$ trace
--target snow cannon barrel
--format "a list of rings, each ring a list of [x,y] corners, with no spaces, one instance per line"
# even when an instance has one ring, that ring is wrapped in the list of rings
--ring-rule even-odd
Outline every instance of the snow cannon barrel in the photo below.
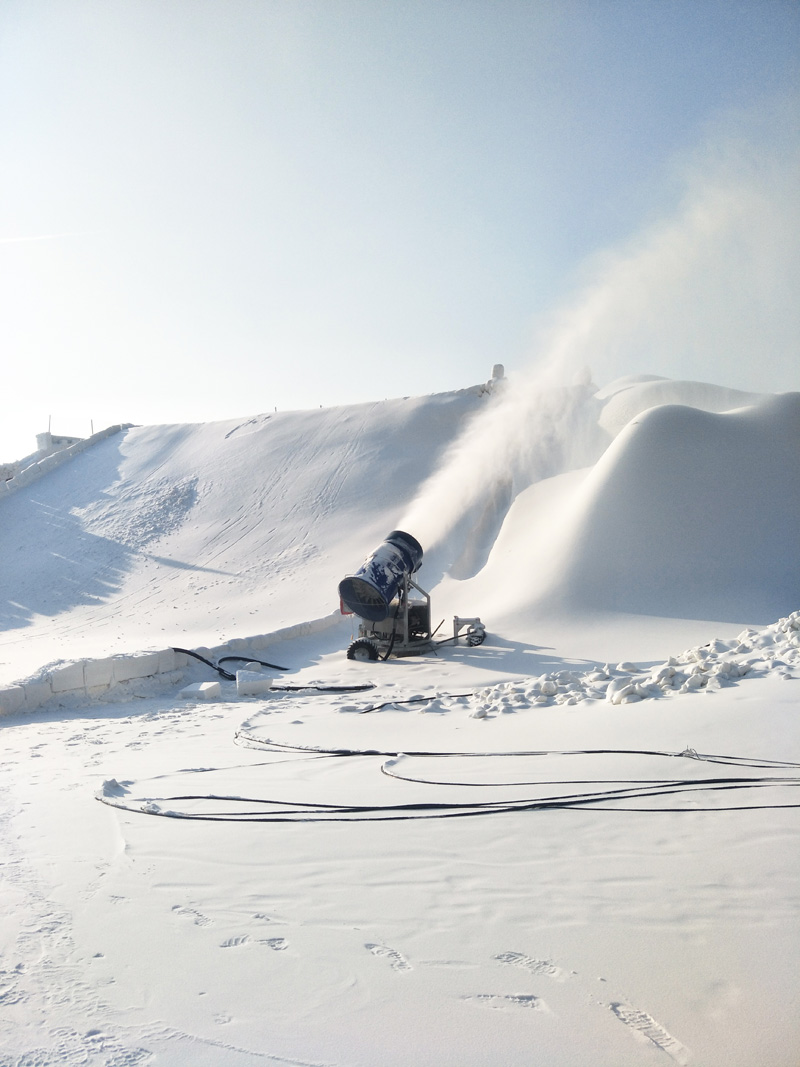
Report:
[[[406,577],[417,571],[422,561],[423,551],[417,540],[408,533],[397,530],[390,533],[382,544],[373,551],[354,575],[345,577],[339,584],[339,595],[345,607],[363,619],[374,622],[382,621],[388,616],[391,603]]]

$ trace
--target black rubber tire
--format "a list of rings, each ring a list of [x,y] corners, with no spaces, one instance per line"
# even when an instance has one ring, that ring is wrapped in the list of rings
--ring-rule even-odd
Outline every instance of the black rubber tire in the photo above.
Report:
[[[378,649],[373,642],[365,639],[359,639],[352,642],[347,650],[347,657],[349,660],[362,661],[377,661],[379,657]]]
[[[475,647],[483,643],[486,636],[485,630],[476,628],[470,628],[467,633],[466,638],[468,646]]]

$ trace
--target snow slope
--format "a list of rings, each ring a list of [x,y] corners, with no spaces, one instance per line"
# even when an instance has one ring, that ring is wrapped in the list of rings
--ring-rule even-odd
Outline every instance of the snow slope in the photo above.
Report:
[[[445,446],[482,401],[474,390],[432,397],[258,417],[242,422],[136,428],[110,439],[2,503],[6,559],[1,588],[0,681],[12,681],[52,661],[151,647],[217,645],[234,637],[258,634],[328,614],[337,607],[337,582],[391,527],[403,496],[429,474]]]
[[[643,377],[605,387],[517,384],[488,397],[479,390],[205,425],[137,428],[102,443],[0,503],[3,535],[1,681],[26,678],[53,661],[168,645],[218,645],[335,613],[337,584],[389,530],[410,520],[427,553],[418,579],[431,591],[435,616],[480,614],[490,633],[481,647],[444,646],[436,656],[362,664],[345,660],[352,620],[273,646],[277,686],[375,686],[362,692],[273,689],[266,697],[243,699],[228,682],[217,702],[179,700],[167,683],[146,683],[85,707],[63,706],[2,719],[0,830],[4,860],[0,922],[0,1065],[31,1065],[333,1064],[528,1065],[788,1065],[796,1062],[798,835],[796,798],[800,693],[799,396],[747,396],[717,386]],[[198,662],[181,681],[215,677]]]

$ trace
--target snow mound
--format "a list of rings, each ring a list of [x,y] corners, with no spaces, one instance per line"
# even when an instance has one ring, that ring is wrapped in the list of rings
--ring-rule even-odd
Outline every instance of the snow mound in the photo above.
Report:
[[[679,404],[710,412],[720,413],[757,404],[764,398],[764,394],[745,392],[708,383],[676,380],[649,376],[640,376],[620,379],[599,391],[595,397],[605,403],[599,419],[600,426],[614,437],[636,416],[653,407],[671,404]]]
[[[567,539],[566,559],[552,594],[573,607],[589,607],[671,617],[764,622],[792,611],[800,601],[800,556],[797,552],[797,532],[800,527],[800,393],[790,393],[764,399],[752,407],[727,414],[715,414],[680,405],[656,407],[637,417],[621,432],[580,487],[581,499]]]

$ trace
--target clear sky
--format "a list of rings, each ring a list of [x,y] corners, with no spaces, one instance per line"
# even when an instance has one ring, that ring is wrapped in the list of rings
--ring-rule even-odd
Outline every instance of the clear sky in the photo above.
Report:
[[[198,421],[460,388],[486,379],[497,361],[511,373],[561,344],[590,366],[599,385],[623,373],[664,374],[759,390],[800,389],[799,300],[800,5],[790,0],[94,0],[4,0],[0,8],[0,351],[2,360],[1,460],[32,452],[37,431],[85,434],[109,424]]]

